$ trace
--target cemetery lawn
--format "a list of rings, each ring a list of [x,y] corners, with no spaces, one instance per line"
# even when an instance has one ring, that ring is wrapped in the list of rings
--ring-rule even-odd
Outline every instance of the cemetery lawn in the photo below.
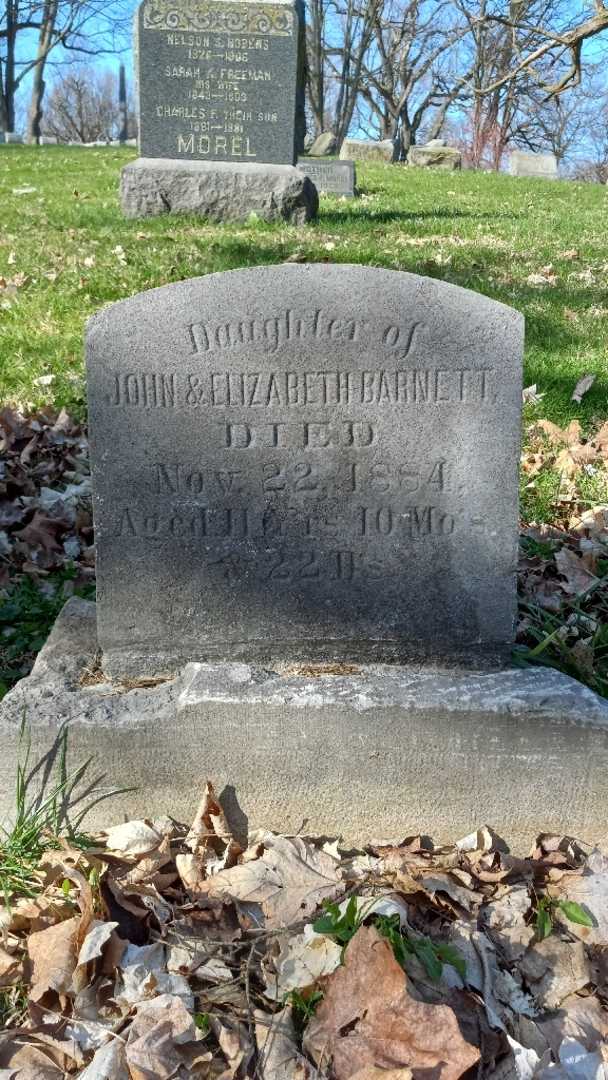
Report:
[[[523,180],[475,172],[452,174],[382,165],[359,166],[359,200],[322,199],[318,223],[305,227],[259,224],[209,226],[189,217],[124,221],[116,197],[120,168],[135,157],[134,150],[104,149],[5,147],[0,154],[1,225],[0,229],[0,402],[36,406],[48,403],[83,409],[83,332],[86,319],[105,304],[166,283],[218,271],[292,260],[361,263],[428,275],[478,291],[521,310],[527,321],[526,385],[535,384],[545,398],[528,415],[546,417],[562,426],[578,417],[585,428],[595,418],[605,416],[608,397],[607,335],[608,319],[606,214],[608,210],[607,192],[601,185]],[[597,381],[579,406],[569,401],[578,378],[594,373]]]
[[[558,666],[608,696],[608,595],[603,583],[608,573],[608,494],[608,244],[605,227],[608,197],[602,185],[514,179],[508,176],[470,172],[446,173],[376,164],[357,167],[360,199],[322,198],[318,221],[310,226],[268,225],[255,220],[243,225],[208,225],[190,216],[124,221],[118,204],[119,169],[136,156],[135,150],[10,146],[0,150],[0,439],[3,407],[12,406],[27,414],[43,407],[66,408],[77,423],[86,419],[82,339],[86,320],[104,305],[150,288],[204,274],[289,260],[365,264],[428,275],[477,291],[520,310],[526,319],[525,387],[537,387],[525,407],[522,501],[521,613],[518,637],[522,658]],[[5,589],[7,575],[14,587],[0,599],[0,695],[26,671],[63,597],[47,590],[42,600],[18,564],[27,557],[18,543],[19,558],[5,557],[0,543],[0,589]],[[64,589],[67,573],[80,588],[80,569],[56,567],[46,582]],[[579,403],[571,399],[576,385],[587,375],[587,387]],[[19,441],[12,467],[21,470]],[[43,471],[43,438],[37,438]]]

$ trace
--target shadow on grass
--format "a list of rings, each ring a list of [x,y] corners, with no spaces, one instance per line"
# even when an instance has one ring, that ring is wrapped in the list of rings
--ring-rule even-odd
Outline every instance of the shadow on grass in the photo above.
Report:
[[[349,204],[342,211],[335,209],[322,209],[313,225],[323,227],[327,225],[343,225],[347,219],[351,221],[360,220],[362,224],[377,223],[387,223],[399,221],[454,220],[464,219],[483,220],[511,219],[517,216],[516,214],[464,211],[456,208],[452,209],[439,209],[431,211],[383,210],[376,211],[365,205],[360,207]],[[366,194],[375,194],[371,191]]]

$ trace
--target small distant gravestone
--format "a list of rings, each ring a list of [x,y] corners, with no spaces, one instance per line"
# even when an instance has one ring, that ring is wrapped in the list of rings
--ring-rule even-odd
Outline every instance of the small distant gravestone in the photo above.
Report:
[[[559,178],[557,157],[551,153],[530,153],[518,150],[513,150],[510,156],[510,174],[517,177],[538,178],[554,180]]]
[[[104,309],[89,322],[88,377],[98,576],[98,632],[105,670],[113,676],[159,674],[200,659],[389,659],[476,663],[503,657],[513,639],[515,611],[523,319],[515,310],[450,284],[398,272],[360,266],[282,265],[212,275],[155,289]]]
[[[343,140],[339,156],[341,160],[352,160],[377,161],[391,163],[394,157],[394,143],[390,140],[368,141],[368,140],[348,139]]]
[[[44,145],[58,145],[58,138],[53,136],[40,136],[39,141],[39,145],[43,146]]]
[[[123,212],[130,217],[169,212],[195,212],[222,219],[243,219],[253,212],[267,219],[307,220],[317,212],[314,191],[294,166],[303,133],[303,11],[299,0],[143,0],[136,14],[140,160],[126,167],[122,179]]]
[[[308,151],[310,157],[322,157],[330,155],[335,152],[337,145],[336,137],[333,132],[329,131],[320,134],[312,143]]]
[[[408,164],[414,166],[441,169],[445,171],[459,171],[462,166],[462,154],[458,149],[446,146],[441,141],[436,140],[423,146],[411,146],[408,155]]]
[[[337,160],[323,161],[318,159],[300,158],[298,162],[298,168],[307,175],[319,192],[339,195],[347,197],[354,197],[356,193],[356,175],[354,162]]]
[[[4,140],[6,144],[14,144],[19,145],[23,144],[23,138],[19,133],[5,131],[4,136]]]

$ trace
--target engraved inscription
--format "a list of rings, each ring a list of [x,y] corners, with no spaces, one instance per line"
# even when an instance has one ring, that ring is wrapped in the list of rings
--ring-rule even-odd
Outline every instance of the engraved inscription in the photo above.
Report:
[[[255,161],[293,164],[295,154],[295,121],[299,36],[295,9],[288,4],[265,4],[196,0],[149,0],[141,11],[139,36],[140,134],[143,156],[194,160]]]
[[[88,333],[88,367],[97,569],[99,577],[98,640],[110,670],[134,665],[170,672],[188,662],[242,661],[270,666],[278,659],[352,658],[358,662],[465,662],[505,656],[514,630],[517,542],[517,472],[521,402],[523,321],[516,311],[448,283],[368,267],[285,264],[205,276],[168,286],[98,312]],[[255,33],[219,33],[179,28],[149,31],[161,44],[182,54],[176,65],[271,71],[275,36],[254,60]],[[187,50],[214,51],[220,37],[221,59],[189,59]],[[185,136],[229,137],[225,131],[184,132]],[[226,60],[229,48],[248,60]],[[207,122],[183,116],[176,125]],[[172,84],[194,86],[193,80],[174,78]]]

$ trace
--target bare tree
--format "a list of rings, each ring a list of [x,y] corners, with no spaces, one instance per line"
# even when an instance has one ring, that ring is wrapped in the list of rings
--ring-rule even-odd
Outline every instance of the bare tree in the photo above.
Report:
[[[44,120],[44,133],[55,137],[62,141],[73,141],[86,143],[100,141],[109,141],[119,138],[123,123],[123,113],[115,74],[110,71],[79,65],[57,78],[49,95]],[[134,131],[135,123],[134,113],[130,112],[127,118],[127,134]]]
[[[46,67],[51,62],[65,61],[67,53],[82,57],[114,51],[124,45],[133,5],[130,0],[5,0],[4,5],[0,5],[0,128],[13,131],[15,119],[15,100],[17,93],[27,79],[31,78],[31,101],[28,118],[27,133],[29,141],[36,141],[40,134]]]
[[[486,8],[479,16],[480,23],[504,26],[513,39],[512,62],[507,70],[482,88],[482,93],[490,93],[523,75],[530,76],[542,87],[548,96],[557,95],[581,83],[583,44],[608,31],[608,8],[603,0],[592,0],[594,13],[588,17],[569,1],[553,10],[549,19],[533,17],[526,0],[508,3],[506,11],[501,11],[502,4],[498,4],[498,10]]]
[[[540,90],[539,71],[523,70],[518,80],[509,76],[521,54],[534,49],[539,40],[538,25],[553,25],[563,16],[564,0],[497,0],[505,16],[499,18],[492,0],[454,0],[454,5],[467,22],[470,31],[463,43],[463,63],[470,68],[461,97],[465,119],[464,128],[464,151],[467,162],[474,167],[500,168],[507,147],[512,143],[538,149],[540,145],[547,149],[547,140],[541,138],[540,126],[531,122],[546,97]],[[548,111],[544,109],[544,118],[548,120]],[[513,30],[516,23],[519,28],[518,34]]]
[[[365,56],[360,91],[381,136],[395,141],[397,157],[403,161],[423,126],[428,126],[430,116],[432,134],[438,133],[449,108],[462,91],[464,80],[453,62],[455,46],[469,30],[463,19],[453,19],[453,4],[447,0],[383,0],[374,13],[374,35],[372,45]]]
[[[360,90],[363,62],[373,37],[375,16],[380,0],[307,0],[307,80],[308,102],[316,133],[329,129],[335,133],[338,143],[342,142],[350,127]]]

